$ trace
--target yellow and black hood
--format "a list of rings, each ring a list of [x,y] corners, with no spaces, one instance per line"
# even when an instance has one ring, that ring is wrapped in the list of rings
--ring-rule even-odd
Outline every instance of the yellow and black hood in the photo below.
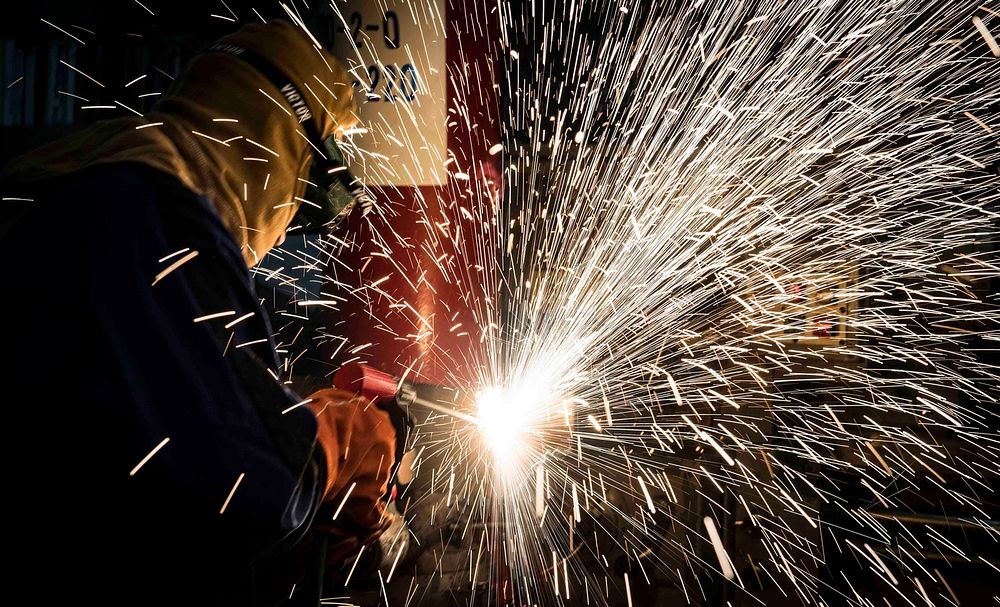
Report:
[[[2,176],[22,183],[53,177],[101,163],[138,162],[174,175],[188,188],[209,198],[239,245],[248,265],[254,265],[280,239],[301,203],[314,151],[310,139],[332,137],[356,124],[357,118],[351,78],[339,63],[300,28],[290,23],[278,21],[244,27],[193,59],[155,109],[146,115],[103,121],[20,158]],[[262,71],[262,62],[293,85],[286,89]],[[258,62],[240,56],[244,53]]]

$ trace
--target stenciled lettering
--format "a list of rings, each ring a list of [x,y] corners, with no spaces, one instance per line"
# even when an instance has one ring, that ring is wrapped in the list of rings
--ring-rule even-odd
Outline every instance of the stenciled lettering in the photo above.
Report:
[[[292,107],[299,120],[300,123],[312,118],[310,110],[296,87],[290,83],[281,88],[281,92]]]

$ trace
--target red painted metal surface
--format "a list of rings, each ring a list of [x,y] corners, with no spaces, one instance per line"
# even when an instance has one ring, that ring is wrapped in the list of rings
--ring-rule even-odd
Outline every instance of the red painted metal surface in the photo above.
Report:
[[[385,239],[394,245],[388,260],[358,217],[354,217],[348,233],[361,245],[340,259],[357,274],[344,281],[354,286],[376,284],[376,288],[363,291],[366,301],[352,300],[342,305],[338,316],[343,322],[332,330],[349,338],[337,359],[364,362],[399,377],[413,381],[445,385],[466,385],[478,375],[476,367],[481,361],[483,319],[478,317],[474,304],[487,296],[495,300],[495,294],[483,293],[481,273],[489,266],[476,254],[483,244],[474,242],[483,233],[477,224],[486,209],[500,202],[500,154],[490,155],[489,149],[500,141],[496,76],[502,67],[497,16],[475,0],[445,0],[446,12],[448,128],[447,141],[449,161],[446,186],[399,186],[374,189],[381,205],[394,211],[388,227],[402,238],[402,247],[394,236]],[[343,275],[343,266],[330,268]]]

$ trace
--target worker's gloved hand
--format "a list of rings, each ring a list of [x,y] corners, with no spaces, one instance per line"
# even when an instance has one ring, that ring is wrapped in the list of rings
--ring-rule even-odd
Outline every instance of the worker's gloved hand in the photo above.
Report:
[[[318,440],[326,457],[327,477],[324,505],[315,521],[315,527],[343,539],[354,538],[360,546],[373,541],[391,522],[386,518],[384,497],[395,458],[396,444],[396,432],[389,413],[357,395],[334,388],[317,391],[311,395],[309,405],[317,416],[318,426]]]

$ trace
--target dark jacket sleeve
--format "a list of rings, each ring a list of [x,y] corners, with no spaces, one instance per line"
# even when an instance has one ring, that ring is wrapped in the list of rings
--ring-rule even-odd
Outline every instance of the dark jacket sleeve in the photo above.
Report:
[[[290,541],[310,522],[326,482],[323,455],[315,446],[316,422],[308,407],[291,408],[299,399],[282,386],[268,324],[259,306],[238,250],[206,202],[167,177],[149,169],[121,165],[89,170],[36,189],[34,205],[0,242],[0,252],[12,269],[0,312],[8,322],[7,333],[20,348],[16,363],[4,369],[6,385],[41,394],[30,405],[6,410],[7,432],[42,437],[24,453],[14,482],[23,481],[25,517],[63,521],[54,527],[34,528],[26,544],[102,544],[110,560],[76,562],[71,577],[85,585],[106,585],[105,591],[126,593],[165,585],[182,595],[189,584],[201,593],[225,595],[254,560]]]

